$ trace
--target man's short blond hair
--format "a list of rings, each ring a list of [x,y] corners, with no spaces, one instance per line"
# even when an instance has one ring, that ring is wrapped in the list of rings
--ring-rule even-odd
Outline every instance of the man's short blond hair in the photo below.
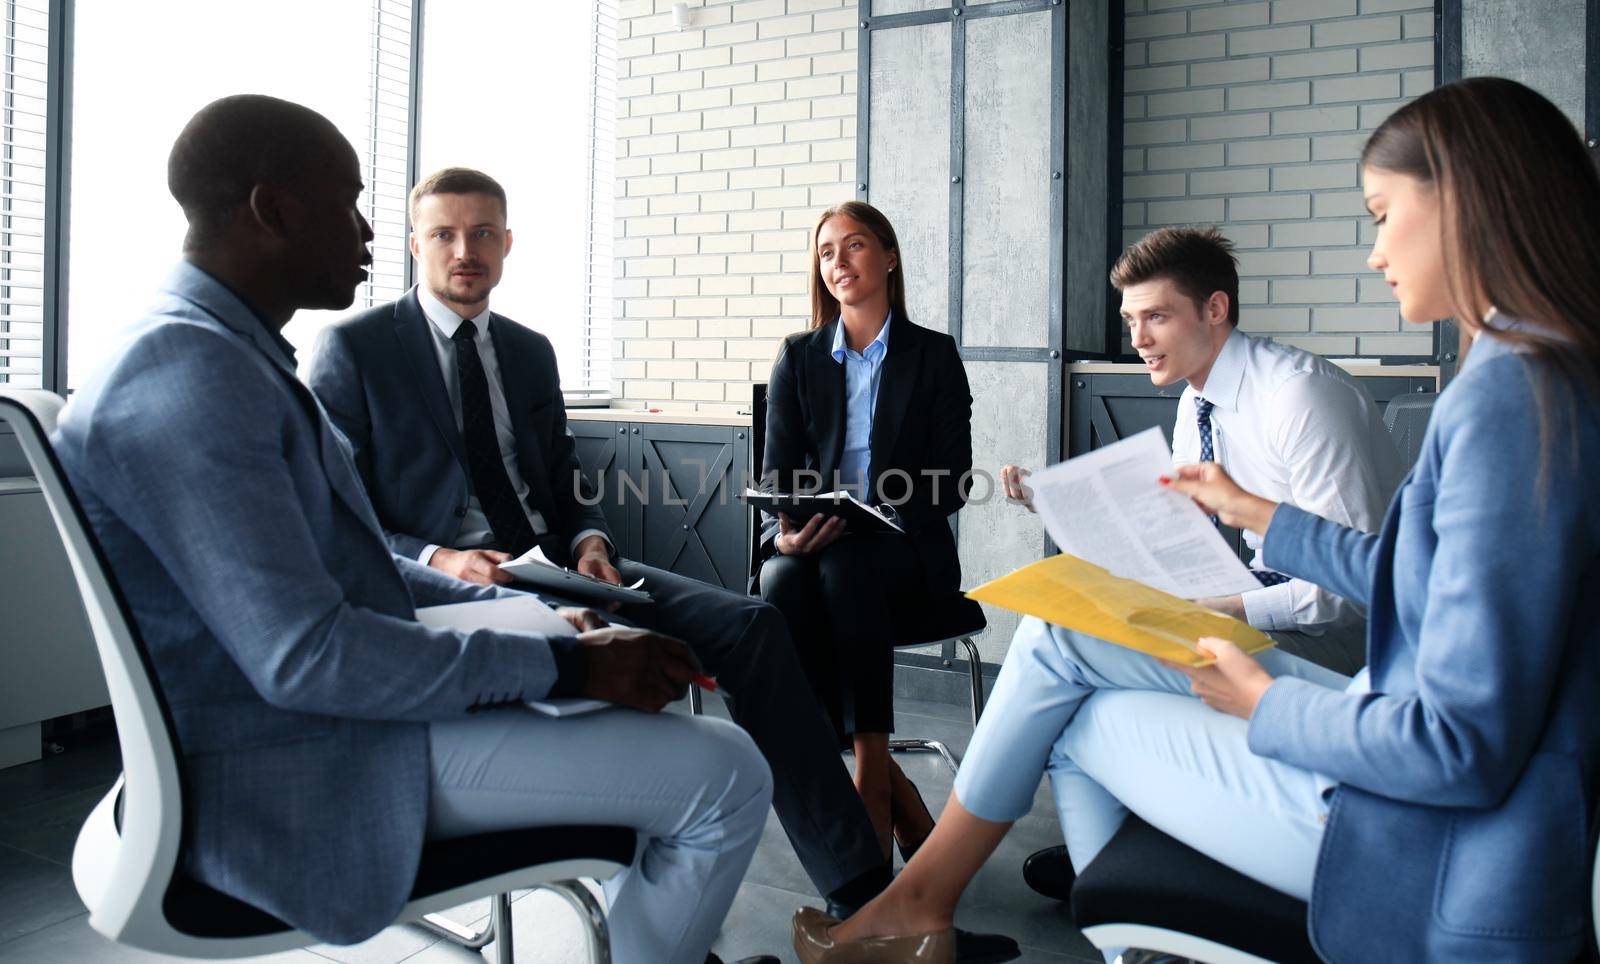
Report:
[[[439,194],[466,194],[479,193],[491,196],[498,200],[505,216],[507,209],[507,196],[502,186],[490,176],[478,170],[462,167],[448,167],[432,174],[422,180],[413,187],[408,197],[408,214],[415,225],[417,205],[423,197]]]

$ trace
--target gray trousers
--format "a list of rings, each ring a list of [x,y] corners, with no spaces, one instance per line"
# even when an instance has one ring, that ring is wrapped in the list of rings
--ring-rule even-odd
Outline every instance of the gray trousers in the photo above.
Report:
[[[431,782],[427,835],[431,841],[537,825],[619,825],[637,829],[640,843],[633,864],[605,882],[614,959],[620,964],[702,964],[735,896],[763,832],[771,790],[769,770],[747,735],[725,721],[616,708],[568,718],[548,718],[523,707],[429,725]]]

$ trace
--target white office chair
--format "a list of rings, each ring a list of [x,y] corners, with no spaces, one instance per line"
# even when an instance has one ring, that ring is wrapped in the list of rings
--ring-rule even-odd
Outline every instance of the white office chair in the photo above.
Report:
[[[317,943],[310,935],[186,876],[179,867],[183,800],[180,766],[170,714],[124,600],[48,440],[63,400],[46,392],[0,390],[0,423],[11,427],[44,495],[77,582],[107,680],[122,755],[123,775],[89,816],[77,839],[72,868],[76,889],[89,910],[89,926],[115,942],[153,952],[200,958],[233,958],[271,953]],[[579,912],[587,928],[592,959],[605,964],[611,959],[604,912],[578,878],[607,878],[633,861],[636,838],[633,829],[618,827],[544,827],[464,838],[425,846],[412,896],[397,919],[405,921],[494,894],[492,922],[498,964],[512,962],[509,891],[526,888],[548,889],[567,899]]]

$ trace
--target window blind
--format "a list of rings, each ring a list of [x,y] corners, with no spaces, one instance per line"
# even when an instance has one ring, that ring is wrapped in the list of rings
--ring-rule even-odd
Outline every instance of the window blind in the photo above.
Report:
[[[416,13],[412,0],[372,0],[371,95],[363,176],[366,187],[360,204],[376,236],[371,248],[374,261],[358,298],[365,307],[398,299],[406,291],[407,237],[408,156],[411,115],[412,19]]]
[[[49,0],[33,0],[26,4],[10,0],[0,0],[4,21],[0,65],[3,87],[0,91],[0,384],[21,388],[42,387],[47,81]]]
[[[610,383],[613,258],[613,220],[616,77],[618,21],[618,0],[593,0],[590,98],[588,204],[584,301],[583,361],[580,385],[566,391],[568,395],[610,395]]]

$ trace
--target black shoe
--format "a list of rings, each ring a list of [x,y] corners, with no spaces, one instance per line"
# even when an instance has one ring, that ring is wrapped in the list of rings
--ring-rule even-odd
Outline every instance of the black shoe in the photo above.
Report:
[[[956,942],[957,964],[998,964],[1016,959],[1020,956],[1020,950],[1016,941],[1008,936],[997,934],[975,933],[956,927]]]
[[[779,957],[768,955],[759,955],[740,959],[732,964],[781,964]],[[705,964],[724,964],[721,958],[714,953],[708,953]]]
[[[895,843],[904,863],[909,863],[915,854],[931,835],[932,831],[914,846],[908,847],[899,843],[898,838]],[[919,789],[907,778],[907,783],[911,785],[913,792],[916,796],[918,805],[928,817],[930,824],[933,820],[932,816],[921,796]]]
[[[861,905],[850,904],[836,900],[828,899],[825,906],[825,913],[836,920],[843,921],[854,915],[859,910]]]
[[[975,933],[956,927],[957,964],[998,964],[1020,957],[1020,950],[1016,940],[1004,935]],[[843,921],[854,915],[861,908],[829,899],[826,905],[826,913],[836,920]]]
[[[1061,901],[1068,901],[1075,878],[1075,874],[1065,846],[1058,845],[1039,850],[1028,857],[1023,866],[1023,876],[1026,883],[1036,892],[1046,897]]]

